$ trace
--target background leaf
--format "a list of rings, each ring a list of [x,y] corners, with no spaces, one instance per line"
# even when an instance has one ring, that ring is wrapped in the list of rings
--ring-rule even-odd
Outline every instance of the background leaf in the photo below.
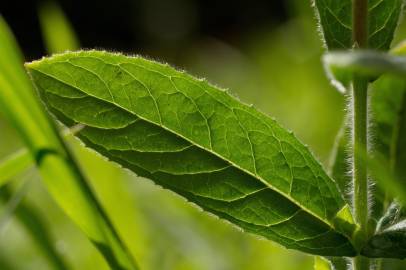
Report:
[[[26,231],[29,232],[29,235],[34,238],[35,242],[39,247],[52,265],[52,269],[59,270],[64,270],[69,269],[59,253],[56,248],[53,239],[48,230],[48,226],[43,221],[43,219],[39,213],[23,199],[16,207],[14,213],[16,217],[21,223]],[[9,185],[6,185],[0,188],[0,199],[3,203],[7,203],[12,197],[12,191]],[[3,268],[6,269],[12,269],[10,268]]]
[[[205,82],[176,71],[169,67],[142,59],[93,51],[60,55],[27,65],[35,83],[49,107],[65,125],[80,123],[88,126],[78,135],[88,145],[111,159],[143,176],[154,180],[159,184],[177,192],[211,212],[232,222],[248,231],[262,235],[285,246],[317,254],[335,255],[340,254],[353,255],[354,251],[348,239],[334,229],[333,223],[342,219],[338,212],[344,208],[345,204],[335,185],[307,150],[289,133],[280,128],[274,121],[250,107],[243,105],[224,92],[214,88]]]
[[[326,257],[328,258],[320,257],[316,256],[315,259],[314,270],[350,270],[349,265],[350,265],[346,258],[334,257]]]
[[[387,213],[382,219],[379,224],[378,229],[376,233],[369,241],[367,246],[363,248],[362,253],[370,257],[381,258],[397,258],[402,259],[406,258],[406,248],[405,241],[406,233],[405,210],[397,204],[392,204],[389,208]]]
[[[49,53],[55,53],[62,52],[68,50],[75,50],[80,48],[79,44],[78,39],[74,32],[73,28],[63,12],[59,6],[53,1],[46,1],[41,3],[38,10],[39,20],[41,26],[41,30],[44,42]]]
[[[328,49],[349,49],[353,47],[352,40],[352,0],[314,0],[314,4],[317,12],[320,25],[326,45]],[[403,0],[370,0],[369,3],[369,11],[368,15],[369,27],[369,37],[368,35],[369,48],[381,50],[388,50],[391,44],[401,13],[403,6]]]
[[[331,266],[330,262],[322,257],[316,256],[315,257],[314,266],[314,270],[331,270]]]
[[[405,200],[405,157],[406,146],[404,139],[406,135],[406,106],[405,102],[406,96],[406,80],[387,75],[378,80],[374,86],[371,98],[371,105],[374,112],[375,125],[373,127],[373,131],[377,134],[376,143],[376,149],[380,158],[385,160],[379,163],[387,166],[375,168],[379,171],[388,170],[390,175],[381,177],[379,184],[385,191],[385,196],[382,201],[384,211],[387,208],[387,213],[379,221],[376,233],[370,240],[362,252],[371,256],[376,256],[390,258],[406,258],[405,245],[406,229],[404,223],[404,209],[395,203],[388,207],[394,196],[399,196],[400,201],[404,204]]]
[[[28,152],[25,148],[15,153],[0,161],[0,187],[8,182],[8,181],[14,179],[12,178],[28,168],[33,162],[31,155],[30,156]]]
[[[332,151],[330,160],[329,169],[329,173],[331,177],[335,180],[339,187],[345,199],[349,205],[351,205],[352,199],[352,195],[350,191],[352,181],[350,160],[349,144],[351,139],[351,135],[350,133],[347,119],[337,135],[335,144]]]

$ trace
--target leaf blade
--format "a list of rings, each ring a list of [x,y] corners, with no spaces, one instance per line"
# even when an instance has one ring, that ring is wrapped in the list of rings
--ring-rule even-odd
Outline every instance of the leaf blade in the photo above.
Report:
[[[335,184],[324,172],[321,166],[295,137],[281,128],[275,121],[207,83],[163,65],[137,57],[129,57],[104,52],[88,51],[60,55],[26,65],[32,77],[50,110],[65,124],[81,123],[88,126],[78,134],[87,145],[127,168],[183,195],[203,208],[220,216],[250,231],[272,239],[286,246],[314,253],[342,253],[351,256],[356,253],[347,237],[335,230],[334,225],[337,214],[345,205]],[[112,121],[106,119],[115,113],[125,120],[125,126],[112,127]],[[275,212],[273,216],[258,206],[271,205]],[[250,207],[248,212],[242,211],[251,199],[257,207]],[[285,209],[279,211],[275,201],[285,202]],[[108,114],[99,114],[97,108],[107,108]],[[74,111],[66,108],[68,104],[77,104]],[[156,135],[152,143],[144,138]],[[307,225],[299,225],[299,220],[307,220]],[[84,106],[87,98],[93,106]],[[322,244],[314,239],[321,239],[326,242]],[[277,226],[285,222],[287,226]],[[216,187],[214,191],[209,188]]]
[[[352,38],[352,0],[346,0],[337,1],[333,0],[314,0],[313,3],[320,25],[324,40],[328,49],[349,49],[353,47]],[[375,0],[369,1],[368,22],[369,33],[368,38],[369,48],[386,51],[390,47],[399,19],[404,4],[402,0],[390,0],[388,1]]]
[[[398,204],[394,202],[388,209],[387,213],[383,216],[378,225],[377,232],[368,242],[368,244],[363,248],[362,253],[369,257],[378,258],[395,258],[402,259],[406,258],[405,245],[406,224],[405,217],[405,209]]]
[[[11,180],[17,175],[27,169],[33,162],[31,157],[26,149],[23,149],[17,152],[16,152],[2,160],[1,159],[0,166],[0,187],[1,187]]]
[[[21,202],[16,207],[14,215],[25,229],[35,241],[38,246],[41,250],[43,254],[47,257],[49,261],[52,265],[54,270],[65,270],[69,269],[64,261],[63,257],[59,254],[54,244],[55,239],[51,236],[49,228],[43,218],[38,211],[23,198]],[[5,203],[11,200],[13,195],[13,191],[9,184],[4,186],[0,187],[0,201]]]

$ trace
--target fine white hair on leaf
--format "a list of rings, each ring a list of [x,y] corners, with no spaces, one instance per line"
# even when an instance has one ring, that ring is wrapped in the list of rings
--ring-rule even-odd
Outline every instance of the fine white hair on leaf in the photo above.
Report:
[[[328,48],[325,37],[322,25],[321,24],[321,19],[319,11],[316,4],[316,0],[311,0],[311,6],[313,7],[314,13],[313,12],[315,21],[316,19],[317,25],[317,32],[322,42],[323,47],[327,50]]]

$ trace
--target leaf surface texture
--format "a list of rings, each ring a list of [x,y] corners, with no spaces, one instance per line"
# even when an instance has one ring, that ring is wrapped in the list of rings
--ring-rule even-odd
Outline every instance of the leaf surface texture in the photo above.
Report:
[[[297,140],[293,134],[283,129],[272,119],[253,108],[242,103],[227,93],[209,84],[170,67],[138,57],[130,57],[98,51],[85,51],[62,54],[31,63],[27,67],[44,101],[52,113],[67,126],[79,123],[86,126],[78,135],[85,144],[112,160],[142,176],[151,179],[158,184],[183,196],[203,209],[231,222],[247,231],[266,237],[288,247],[315,254],[335,256],[353,256],[356,252],[347,237],[333,226],[344,219],[338,213],[347,207],[334,181],[330,179],[308,149]]]
[[[352,40],[352,0],[314,0],[314,5],[316,9],[321,29],[326,45],[330,49],[349,49],[353,47]],[[369,32],[368,37],[369,47],[373,49],[384,50],[388,50],[392,40],[397,26],[403,5],[403,0],[370,0],[368,5],[368,28]]]

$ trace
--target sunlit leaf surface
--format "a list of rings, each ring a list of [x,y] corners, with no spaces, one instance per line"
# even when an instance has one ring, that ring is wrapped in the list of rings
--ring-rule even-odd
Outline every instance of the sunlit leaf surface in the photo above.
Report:
[[[44,100],[54,114],[67,126],[79,123],[87,125],[78,135],[84,142],[104,155],[142,176],[152,179],[160,185],[173,190],[199,205],[206,210],[228,220],[246,230],[269,238],[289,248],[293,248],[315,254],[353,256],[355,252],[347,237],[336,229],[333,225],[349,219],[341,216],[346,205],[336,186],[306,148],[290,133],[281,128],[276,122],[253,108],[243,104],[225,92],[167,66],[139,58],[94,51],[69,53],[27,64],[32,77]]]

